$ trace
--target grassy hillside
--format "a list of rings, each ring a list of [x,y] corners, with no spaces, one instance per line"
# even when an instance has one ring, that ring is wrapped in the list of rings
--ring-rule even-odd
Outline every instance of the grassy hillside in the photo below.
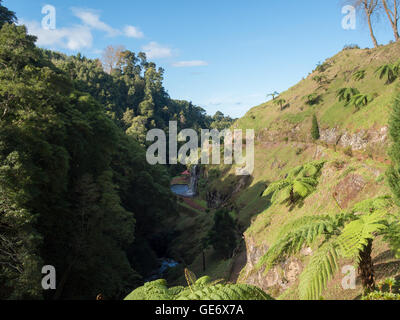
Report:
[[[386,63],[392,63],[398,60],[400,49],[399,43],[395,43],[375,49],[356,49],[344,50],[326,61],[309,74],[307,78],[283,93],[278,97],[286,100],[286,107],[283,111],[271,101],[251,109],[245,116],[237,121],[235,128],[253,128],[260,134],[266,131],[277,131],[282,129],[286,131],[291,128],[298,126],[302,129],[299,134],[304,133],[306,138],[308,132],[302,130],[309,126],[311,121],[311,116],[315,113],[321,123],[322,128],[336,127],[354,132],[358,130],[383,126],[387,124],[388,109],[396,84],[387,85],[375,75],[375,70],[380,66]],[[366,107],[355,113],[353,107],[344,107],[344,103],[339,103],[336,98],[337,90],[344,87],[354,87],[364,94],[372,94],[377,93],[378,97]],[[314,93],[320,97],[320,102],[311,107],[307,105],[303,97]],[[365,78],[359,81],[354,80],[352,76],[358,70],[365,70]],[[324,78],[322,85],[313,79],[318,76]]]
[[[271,101],[253,108],[233,125],[236,128],[256,130],[255,167],[253,175],[243,186],[236,187],[241,179],[234,176],[234,168],[220,166],[207,170],[220,172],[205,178],[208,191],[223,195],[224,203],[235,210],[246,241],[247,266],[242,270],[238,281],[258,285],[275,297],[287,299],[298,298],[297,289],[298,277],[308,260],[308,255],[300,255],[280,265],[274,272],[280,273],[279,282],[271,285],[270,275],[264,276],[253,266],[275,239],[278,231],[283,224],[303,216],[328,214],[333,215],[340,212],[338,205],[343,209],[350,209],[357,203],[363,200],[390,194],[384,174],[389,163],[387,151],[390,142],[387,133],[388,120],[394,93],[398,91],[398,80],[389,85],[375,75],[375,70],[383,64],[396,62],[400,54],[400,44],[396,43],[374,49],[356,49],[344,50],[317,67],[307,78],[280,95],[279,99],[287,101],[282,108]],[[283,178],[292,168],[315,160],[325,160],[317,190],[308,197],[301,206],[271,205],[269,197],[262,196],[263,192],[270,183]],[[378,280],[388,276],[400,276],[400,261],[395,260],[386,246],[379,240],[374,244],[373,255],[376,261]],[[339,88],[357,88],[360,93],[374,96],[373,101],[358,110],[352,106],[345,106],[345,102],[339,102],[336,96]],[[356,298],[361,294],[361,287],[358,283],[356,290],[343,291],[340,286],[341,274],[330,283],[323,297],[327,299]],[[311,137],[311,123],[314,113],[317,117],[321,134],[321,140],[314,142]],[[365,78],[356,82],[352,75],[360,70],[365,70]],[[316,102],[312,105],[308,105],[306,96],[312,94]],[[293,261],[297,261],[298,269],[291,267]]]

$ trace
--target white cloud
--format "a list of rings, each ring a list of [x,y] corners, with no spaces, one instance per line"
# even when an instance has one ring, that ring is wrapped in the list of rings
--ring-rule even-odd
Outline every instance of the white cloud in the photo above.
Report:
[[[85,48],[91,48],[93,41],[93,37],[89,27],[80,25],[75,26],[68,28],[61,28],[53,30],[49,30],[43,29],[41,25],[36,21],[24,21],[20,18],[20,23],[26,25],[29,33],[33,35],[37,36],[37,46],[56,48],[54,47],[60,47],[71,50],[79,50]]]
[[[171,48],[164,46],[161,45],[156,42],[150,42],[150,43],[142,47],[143,51],[145,52],[148,59],[164,58],[172,56],[172,52]]]
[[[72,10],[75,16],[79,18],[83,23],[84,25],[88,26],[93,29],[100,30],[106,32],[109,36],[114,37],[122,33],[118,30],[113,28],[107,24],[100,20],[100,15],[96,13],[92,10],[76,8],[73,8]]]
[[[126,27],[125,25],[124,32],[125,36],[132,38],[143,38],[144,36],[143,32],[138,29],[138,28],[133,26],[127,25]]]
[[[195,67],[202,66],[206,66],[209,64],[205,61],[199,60],[193,60],[191,61],[181,61],[174,63],[173,64],[174,67]]]
[[[54,29],[55,30],[47,30],[43,28],[40,21],[25,21],[20,18],[20,24],[25,24],[30,34],[37,36],[37,45],[55,50],[62,48],[74,51],[85,49],[91,49],[93,45],[93,30],[97,30],[105,32],[108,37],[124,36],[131,38],[143,38],[144,34],[139,28],[131,25],[126,25],[122,30],[116,29],[102,21],[99,13],[91,9],[71,8],[73,15],[80,19],[80,23],[72,26]],[[149,59],[162,58],[172,56],[172,51],[169,47],[162,46],[155,42],[151,42],[147,45],[143,46],[143,50],[146,52]]]

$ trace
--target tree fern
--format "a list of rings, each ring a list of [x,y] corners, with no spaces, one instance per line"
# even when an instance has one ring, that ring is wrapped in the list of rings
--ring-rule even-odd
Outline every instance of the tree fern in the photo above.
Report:
[[[303,217],[287,224],[279,231],[277,239],[257,264],[258,268],[265,266],[267,272],[274,266],[288,257],[297,253],[306,246],[318,244],[318,247],[312,255],[308,264],[300,277],[299,294],[302,299],[318,299],[329,281],[338,270],[338,258],[350,258],[361,268],[367,254],[372,270],[372,262],[370,258],[370,252],[366,248],[372,249],[372,240],[377,234],[381,234],[388,229],[388,218],[387,209],[392,203],[391,198],[386,196],[363,201],[355,205],[351,211],[332,216],[311,216]],[[400,238],[393,237],[393,241],[400,243]],[[400,224],[393,227],[400,228]],[[373,273],[370,279],[373,280]]]
[[[392,198],[389,196],[382,196],[375,198],[371,199],[367,199],[358,203],[353,206],[352,212],[356,213],[358,212],[365,213],[369,213],[378,210],[387,208],[391,206],[392,206],[393,202]]]
[[[262,196],[267,196],[272,194],[271,201],[273,203],[283,203],[288,201],[292,204],[296,203],[297,201],[305,198],[313,192],[314,192],[318,183],[317,177],[325,162],[321,161],[307,163],[305,165],[296,167],[290,171],[285,179],[270,184],[264,192]]]
[[[332,217],[333,216],[307,216],[296,220],[284,226],[280,231],[277,238],[278,240],[268,249],[266,253],[261,259],[257,265],[257,269],[265,265],[265,275],[274,266],[279,262],[284,260],[288,257],[297,253],[303,248],[311,245],[322,236],[329,239],[345,222],[354,218],[353,214],[343,214]]]
[[[352,77],[355,81],[359,81],[365,78],[366,72],[365,70],[360,70],[353,73]]]
[[[355,260],[358,265],[359,262],[359,252],[368,244],[368,240],[372,239],[376,236],[374,234],[383,230],[387,228],[387,226],[381,222],[383,222],[387,213],[385,210],[380,210],[373,213],[367,215],[363,215],[358,219],[351,222],[345,226],[341,234],[337,240],[340,245],[342,255],[347,258],[351,258]]]
[[[283,110],[283,106],[286,102],[286,100],[281,98],[282,99],[275,99],[273,102],[274,104],[280,106],[280,110]]]
[[[318,299],[328,282],[336,272],[338,268],[338,260],[340,257],[353,259],[358,266],[360,262],[360,252],[368,245],[368,241],[375,237],[375,233],[380,232],[386,228],[386,225],[382,223],[387,211],[381,210],[370,214],[364,215],[346,225],[338,237],[334,237],[325,243],[314,253],[305,269],[300,277],[299,294],[302,299]]]
[[[135,290],[124,299],[127,300],[273,300],[270,296],[257,287],[245,284],[215,284],[215,282],[211,282],[210,278],[206,276],[193,283],[188,287],[177,287],[167,288],[167,282],[164,280],[159,280],[147,283],[143,286]]]
[[[346,106],[349,103],[352,97],[360,93],[358,89],[354,88],[342,88],[337,91],[337,97],[339,102],[340,102],[344,101]]]
[[[372,95],[362,94],[358,94],[353,96],[352,97],[348,103],[348,104],[352,105],[357,108],[355,109],[359,109],[362,107],[367,105],[373,100],[373,96]]]
[[[386,79],[386,84],[390,84],[396,80],[396,79],[399,75],[399,65],[397,64],[385,64],[378,68],[375,72],[379,78],[380,79]]]

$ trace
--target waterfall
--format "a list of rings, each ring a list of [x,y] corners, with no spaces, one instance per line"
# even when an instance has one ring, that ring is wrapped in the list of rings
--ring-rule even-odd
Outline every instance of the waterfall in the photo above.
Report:
[[[197,193],[197,182],[198,178],[197,169],[197,165],[193,165],[193,166],[191,170],[190,182],[188,186],[187,196],[192,197],[194,197]]]

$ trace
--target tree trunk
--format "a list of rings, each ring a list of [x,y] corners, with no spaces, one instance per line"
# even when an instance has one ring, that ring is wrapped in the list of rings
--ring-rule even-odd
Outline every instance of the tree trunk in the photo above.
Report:
[[[203,272],[207,271],[206,270],[206,264],[205,253],[203,249],[202,253],[203,263]]]
[[[394,0],[393,9],[393,11],[391,11],[387,3],[387,0],[382,0],[385,11],[388,17],[392,27],[396,41],[399,41],[400,38],[398,30],[398,15],[397,0]]]
[[[359,274],[361,278],[363,287],[365,289],[368,291],[374,291],[375,289],[375,281],[373,264],[371,255],[372,251],[372,248],[373,240],[369,238],[367,246],[364,247],[363,251],[361,251],[359,255],[360,259],[359,266]]]
[[[374,44],[375,49],[376,48],[378,47],[378,43],[376,38],[374,34],[373,27],[372,28],[371,14],[369,13],[367,13],[367,17],[370,33],[372,40]]]
[[[295,200],[293,188],[290,190],[290,203],[293,204],[295,203]]]

